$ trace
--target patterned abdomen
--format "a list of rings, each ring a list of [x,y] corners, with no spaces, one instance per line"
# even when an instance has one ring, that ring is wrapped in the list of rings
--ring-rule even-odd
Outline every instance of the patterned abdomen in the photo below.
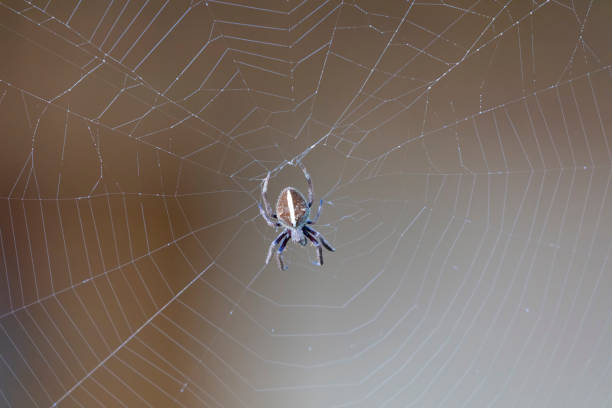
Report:
[[[276,213],[279,220],[280,221],[288,226],[295,228],[301,226],[308,220],[309,210],[305,199],[299,191],[291,187],[286,187],[280,194],[276,204]]]

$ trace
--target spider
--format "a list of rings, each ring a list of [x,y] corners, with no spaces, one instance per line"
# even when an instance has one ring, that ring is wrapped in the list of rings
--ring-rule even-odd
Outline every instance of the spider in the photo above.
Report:
[[[261,215],[271,227],[284,227],[283,232],[270,244],[266,260],[268,265],[274,249],[278,244],[277,255],[278,266],[282,271],[287,269],[282,259],[282,253],[290,239],[305,246],[308,239],[316,247],[318,252],[319,266],[323,265],[322,246],[331,252],[336,251],[319,232],[308,226],[315,224],[320,216],[323,200],[320,200],[318,210],[314,219],[310,219],[310,212],[313,202],[313,187],[311,178],[303,164],[299,163],[308,184],[308,203],[298,190],[292,187],[287,187],[282,190],[277,200],[275,209],[277,213],[273,213],[267,198],[268,183],[271,176],[269,171],[262,187],[262,197],[263,207],[259,206]]]

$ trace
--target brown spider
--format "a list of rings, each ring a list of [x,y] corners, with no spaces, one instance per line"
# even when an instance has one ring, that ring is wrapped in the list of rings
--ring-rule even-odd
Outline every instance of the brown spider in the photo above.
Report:
[[[278,265],[281,270],[287,270],[282,259],[282,254],[289,240],[300,243],[304,247],[309,239],[318,250],[319,265],[323,265],[323,258],[321,245],[330,251],[335,251],[320,233],[308,226],[315,224],[320,216],[323,200],[320,200],[319,207],[315,218],[310,220],[310,212],[313,202],[313,188],[311,179],[303,164],[299,162],[298,166],[302,169],[308,184],[308,203],[300,192],[292,187],[287,187],[282,190],[276,202],[276,213],[273,213],[267,198],[268,183],[271,176],[269,171],[262,187],[262,197],[263,207],[259,206],[261,215],[271,227],[284,227],[283,231],[270,245],[265,263],[268,264],[274,248],[278,245],[277,256]]]

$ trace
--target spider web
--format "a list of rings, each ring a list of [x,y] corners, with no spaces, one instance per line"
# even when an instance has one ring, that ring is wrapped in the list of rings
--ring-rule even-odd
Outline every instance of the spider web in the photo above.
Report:
[[[612,99],[610,31],[611,6],[605,1],[424,0],[420,1],[176,0],[44,1],[0,1],[0,121],[3,139],[0,164],[0,407],[197,407],[485,407],[612,406],[611,161],[610,139]],[[314,181],[315,199],[325,203],[317,228],[336,248],[318,268],[314,248],[290,244],[284,254],[288,271],[264,264],[266,251],[276,234],[258,214],[261,181],[271,171],[270,197],[288,185],[307,190],[297,161],[305,163]]]

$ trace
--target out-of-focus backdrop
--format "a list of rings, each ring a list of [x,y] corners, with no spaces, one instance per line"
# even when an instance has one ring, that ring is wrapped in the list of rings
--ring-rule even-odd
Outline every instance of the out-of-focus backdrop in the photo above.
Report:
[[[612,3],[601,0],[392,0],[210,0],[206,1],[152,0],[2,0],[0,14],[0,407],[612,407],[612,115]],[[271,171],[270,196],[273,201],[286,185],[307,192],[299,161],[310,170],[317,200],[325,202],[317,228],[337,250],[324,253],[325,266],[316,266],[316,249],[290,243],[285,252],[286,272],[264,262],[268,246],[278,233],[258,215],[262,181]]]

